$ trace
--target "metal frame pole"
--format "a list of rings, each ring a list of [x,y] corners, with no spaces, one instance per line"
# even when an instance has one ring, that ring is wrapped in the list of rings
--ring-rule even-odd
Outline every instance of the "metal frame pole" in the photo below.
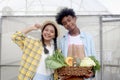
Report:
[[[1,46],[2,44],[1,45],[2,41],[1,43],[2,39],[2,17],[0,17],[0,80],[1,80]]]
[[[100,80],[103,80],[103,27],[102,20],[102,16],[101,14],[99,18],[100,20],[99,21],[100,25],[100,29],[99,33],[100,37],[99,36],[100,40],[100,61],[101,67]]]

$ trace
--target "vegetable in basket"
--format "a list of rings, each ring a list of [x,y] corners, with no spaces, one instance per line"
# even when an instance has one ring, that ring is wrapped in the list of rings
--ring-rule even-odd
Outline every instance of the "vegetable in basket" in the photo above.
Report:
[[[93,56],[88,56],[90,57],[86,57],[82,60],[81,61],[80,66],[87,67],[93,66],[94,71],[99,70],[100,70],[100,65],[98,60]]]
[[[67,65],[65,61],[65,59],[60,50],[56,50],[52,56],[47,57],[46,62],[45,60],[46,64],[46,67],[52,69],[56,69],[60,68],[64,66],[68,66]]]

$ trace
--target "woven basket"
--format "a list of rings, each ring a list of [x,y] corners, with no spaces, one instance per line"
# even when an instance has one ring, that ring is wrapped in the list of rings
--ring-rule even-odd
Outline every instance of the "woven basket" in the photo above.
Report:
[[[63,78],[65,78],[62,80],[83,80],[84,76],[91,73],[93,68],[91,67],[82,67],[78,66],[76,67],[70,66],[67,66],[57,69],[58,75]]]

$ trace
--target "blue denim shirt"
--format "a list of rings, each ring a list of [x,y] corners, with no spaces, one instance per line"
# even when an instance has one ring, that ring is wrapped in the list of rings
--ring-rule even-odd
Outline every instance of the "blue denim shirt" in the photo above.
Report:
[[[85,56],[96,56],[95,53],[95,51],[93,39],[91,35],[84,32],[81,32],[80,34],[80,38],[83,42],[85,51]],[[68,49],[68,33],[64,36],[63,37],[60,42],[60,49],[61,49],[64,56],[67,57]]]
[[[91,35],[84,32],[81,32],[80,34],[80,38],[83,42],[85,51],[85,56],[95,56],[96,58],[94,44],[93,39]],[[64,56],[67,57],[68,49],[68,34],[69,36],[68,32],[66,35],[65,33],[65,37],[64,35],[60,42],[60,49],[61,49]],[[87,80],[92,80],[92,78],[87,78],[89,79],[84,79]]]

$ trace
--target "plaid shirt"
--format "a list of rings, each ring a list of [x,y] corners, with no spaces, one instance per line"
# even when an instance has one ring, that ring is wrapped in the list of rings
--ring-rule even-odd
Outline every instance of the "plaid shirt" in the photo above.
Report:
[[[12,35],[12,39],[23,51],[22,59],[21,62],[21,66],[19,71],[18,80],[31,80],[33,77],[35,73],[41,57],[41,54],[43,50],[42,44],[40,40],[36,40],[31,38],[26,37],[25,35],[20,32],[16,32],[16,33]]]

